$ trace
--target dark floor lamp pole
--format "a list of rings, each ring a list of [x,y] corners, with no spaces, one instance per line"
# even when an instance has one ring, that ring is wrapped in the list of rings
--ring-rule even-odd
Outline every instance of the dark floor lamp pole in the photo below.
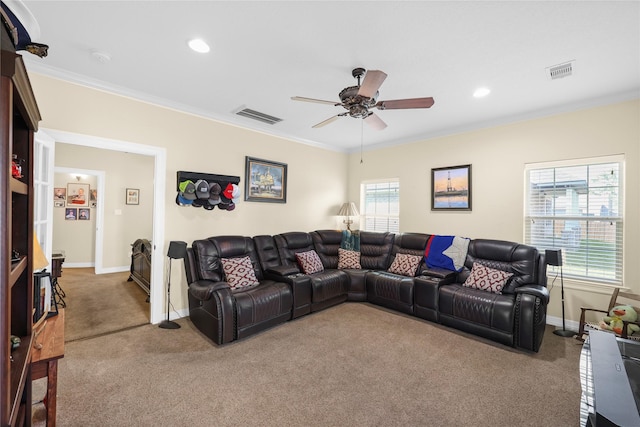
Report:
[[[176,329],[180,328],[180,325],[173,321],[169,320],[170,312],[170,291],[171,269],[171,264],[173,259],[184,259],[186,252],[186,242],[176,241],[171,241],[169,247],[167,255],[169,259],[168,281],[167,286],[167,318],[160,323],[158,327],[165,329]]]
[[[577,333],[566,329],[565,324],[565,300],[563,280],[563,272],[562,267],[563,263],[561,250],[552,249],[554,250],[545,250],[545,257],[547,265],[560,266],[561,290],[562,314],[562,329],[557,329],[553,331],[554,334],[559,336],[566,337],[572,337]]]

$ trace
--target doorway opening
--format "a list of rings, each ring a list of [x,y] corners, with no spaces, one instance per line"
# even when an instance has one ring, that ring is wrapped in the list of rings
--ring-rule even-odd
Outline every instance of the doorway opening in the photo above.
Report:
[[[149,300],[150,304],[150,323],[158,323],[167,315],[163,313],[164,279],[164,240],[166,169],[166,149],[157,147],[117,140],[50,129],[42,128],[40,131],[57,142],[95,148],[143,155],[153,157],[154,165],[153,180],[154,178],[152,220],[152,239],[153,245]],[[102,245],[98,248],[98,238],[96,235],[96,252],[95,256],[96,274],[99,268],[104,272],[102,265],[104,238],[102,236]],[[102,193],[104,197],[104,184],[103,189],[98,191],[98,198]],[[98,200],[98,206],[105,205]],[[100,219],[105,215],[98,215]],[[101,230],[96,230],[98,235]]]

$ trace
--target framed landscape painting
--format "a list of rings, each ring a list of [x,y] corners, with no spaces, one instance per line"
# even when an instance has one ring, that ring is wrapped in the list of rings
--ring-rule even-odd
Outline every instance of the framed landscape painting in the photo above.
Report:
[[[286,203],[287,177],[287,164],[249,157],[247,155],[245,167],[245,201],[249,201],[279,203]]]
[[[471,175],[471,165],[465,165],[432,169],[431,210],[449,210],[470,211],[472,208]]]

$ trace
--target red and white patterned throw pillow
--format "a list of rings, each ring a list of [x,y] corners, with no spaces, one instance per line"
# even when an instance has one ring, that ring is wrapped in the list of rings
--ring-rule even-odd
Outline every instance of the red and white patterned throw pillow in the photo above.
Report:
[[[323,265],[318,255],[314,249],[309,251],[296,253],[296,258],[299,265],[304,274],[311,274],[324,271]]]
[[[495,293],[501,293],[501,291],[513,274],[508,272],[491,268],[474,262],[470,274],[463,284],[462,286],[489,291]]]
[[[402,254],[398,253],[395,257],[393,262],[389,268],[388,271],[392,273],[398,274],[410,277],[415,277],[418,266],[423,257],[418,255]]]
[[[245,257],[235,258],[222,258],[221,260],[226,279],[232,289],[238,289],[259,284],[259,282],[255,274],[250,258],[246,255]]]
[[[360,258],[360,252],[342,249],[343,248],[338,248],[338,269],[361,269]]]

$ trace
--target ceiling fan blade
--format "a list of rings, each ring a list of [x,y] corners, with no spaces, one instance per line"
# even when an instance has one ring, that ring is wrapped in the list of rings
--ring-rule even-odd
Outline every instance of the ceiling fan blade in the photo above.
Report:
[[[386,129],[387,125],[380,117],[373,113],[371,113],[368,117],[364,118],[365,123],[366,123],[374,129],[377,130],[381,130]]]
[[[326,125],[331,123],[341,117],[347,114],[346,113],[343,113],[336,115],[329,118],[311,127],[313,128],[317,128],[322,127]]]
[[[388,109],[403,109],[426,108],[430,108],[434,103],[434,99],[431,97],[426,97],[424,98],[402,99],[398,100],[394,100],[380,101],[374,105],[375,107],[381,110]]]
[[[339,102],[322,100],[304,97],[295,96],[290,98],[295,101],[300,101],[325,104],[336,106],[342,105]]]
[[[374,97],[387,76],[387,74],[381,71],[377,70],[368,70],[365,75],[364,80],[358,91],[358,95],[370,98]]]

